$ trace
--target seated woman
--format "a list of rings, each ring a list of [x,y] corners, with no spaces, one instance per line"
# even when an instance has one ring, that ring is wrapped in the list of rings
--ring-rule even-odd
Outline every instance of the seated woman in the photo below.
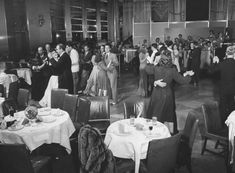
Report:
[[[88,80],[87,81],[87,85],[85,91],[84,89],[84,94],[88,94],[94,96],[105,96],[109,95],[110,91],[110,87],[109,80],[107,76],[106,70],[107,68],[102,60],[102,58],[100,54],[95,54],[97,55],[93,55],[92,59],[93,67],[92,71]]]

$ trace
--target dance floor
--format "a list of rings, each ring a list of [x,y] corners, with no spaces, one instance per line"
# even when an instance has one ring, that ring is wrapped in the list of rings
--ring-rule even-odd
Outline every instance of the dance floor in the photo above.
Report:
[[[197,133],[196,139],[194,143],[192,157],[192,166],[193,172],[198,173],[224,173],[226,172],[224,159],[222,158],[206,152],[202,155],[200,154],[203,142],[202,135],[204,131],[204,127],[202,119],[201,105],[206,102],[216,100],[218,99],[218,91],[216,86],[214,82],[209,78],[204,78],[199,82],[199,87],[195,87],[192,85],[175,86],[176,105],[176,109],[178,126],[179,131],[183,129],[187,116],[190,111],[194,114],[199,118],[199,129]],[[131,98],[136,99],[137,95],[138,81],[138,76],[131,73],[122,74],[120,79],[118,83],[119,84],[118,88],[119,102],[117,105],[111,106],[111,121],[113,122],[123,118],[123,101],[128,98],[129,99]],[[208,141],[208,148],[214,149],[215,143],[212,141]],[[188,172],[186,168],[180,168],[177,173],[186,173]],[[147,101],[150,98],[142,98]]]

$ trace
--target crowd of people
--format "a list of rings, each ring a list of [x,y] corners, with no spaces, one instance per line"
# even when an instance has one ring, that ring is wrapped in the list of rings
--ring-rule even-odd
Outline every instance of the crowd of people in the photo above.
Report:
[[[82,48],[77,48],[76,45],[71,42],[67,42],[66,44],[57,44],[54,50],[49,43],[45,44],[45,46],[39,46],[36,53],[35,57],[31,58],[28,63],[33,72],[32,79],[32,99],[36,101],[40,101],[43,97],[48,84],[49,80],[51,76],[58,76],[58,88],[62,88],[67,89],[70,94],[85,94],[93,96],[109,96],[112,104],[117,104],[117,72],[116,68],[119,64],[116,54],[111,50],[115,47],[108,44],[102,45],[98,48],[92,50],[88,44],[84,44]]]
[[[207,39],[201,38],[194,40],[190,35],[185,40],[180,33],[172,42],[169,35],[163,43],[160,38],[156,38],[155,42],[148,46],[146,39],[142,45],[137,45],[138,50],[139,70],[140,78],[138,88],[138,94],[145,97],[151,95],[149,105],[147,111],[147,116],[157,115],[159,121],[169,123],[173,122],[174,126],[174,131],[177,131],[175,108],[174,89],[174,83],[184,84],[189,82],[196,87],[199,85],[199,76],[201,68],[209,68],[214,67],[213,63],[215,62],[214,57],[217,56],[219,61],[223,61],[223,57],[231,57],[226,54],[223,45],[225,39],[220,32],[217,38],[211,30]],[[68,89],[69,93],[74,94],[84,94],[94,96],[109,96],[111,104],[116,104],[118,100],[117,95],[117,67],[120,63],[117,58],[117,54],[121,49],[114,44],[103,44],[96,48],[91,48],[88,43],[78,47],[71,42],[68,42],[64,45],[59,43],[53,50],[50,44],[46,44],[44,47],[39,46],[35,57],[30,59],[29,64],[33,71],[32,92],[32,99],[39,101],[43,96],[49,80],[52,75],[58,76],[58,88],[63,88]],[[227,108],[225,104],[233,106],[227,93],[221,95],[221,104],[223,115],[228,114],[225,110],[232,108]],[[224,71],[219,68],[223,65],[221,65],[213,70],[216,71]]]
[[[153,43],[148,47],[145,39],[142,45],[138,45],[139,50],[138,53],[140,64],[139,68],[140,76],[138,90],[138,94],[142,96],[148,96],[148,91],[151,90],[150,102],[147,111],[148,118],[152,118],[153,115],[157,116],[159,121],[163,122],[172,123],[173,121],[173,127],[169,127],[172,132],[177,132],[177,127],[175,110],[174,83],[178,83],[182,84],[191,82],[197,88],[199,84],[200,68],[207,68],[209,73],[220,72],[220,91],[219,96],[220,108],[220,112],[223,125],[227,117],[235,108],[234,95],[235,97],[235,83],[234,78],[235,59],[234,61],[235,50],[233,46],[226,47],[232,43],[227,43],[222,33],[219,33],[217,38],[211,30],[208,39],[199,38],[199,40],[195,40],[190,36],[188,36],[187,40],[183,39],[182,35],[180,34],[172,41],[168,35],[167,39],[163,42],[157,37],[155,43]]]

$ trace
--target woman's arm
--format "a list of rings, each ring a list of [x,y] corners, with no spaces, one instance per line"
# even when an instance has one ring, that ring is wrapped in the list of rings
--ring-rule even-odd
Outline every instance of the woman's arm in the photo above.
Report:
[[[192,75],[194,73],[190,73],[186,74],[186,76],[185,77],[180,74],[177,70],[176,68],[172,68],[173,70],[172,71],[173,79],[178,83],[182,84],[186,84],[190,82],[191,81],[191,77],[188,75]]]

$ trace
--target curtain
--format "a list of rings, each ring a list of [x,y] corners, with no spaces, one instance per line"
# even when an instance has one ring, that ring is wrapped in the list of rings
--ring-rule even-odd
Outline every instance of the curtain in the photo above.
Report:
[[[153,0],[151,3],[151,17],[153,22],[168,22],[168,0]]]
[[[133,6],[134,10],[134,22],[137,23],[150,22],[151,10],[151,1],[149,0],[134,0],[134,5],[133,3],[134,7]]]
[[[132,35],[133,23],[133,1],[131,0],[124,0],[123,5],[123,40],[124,40],[131,36]]]
[[[227,15],[227,0],[211,0],[210,16],[210,20],[225,20]]]
[[[186,4],[186,0],[171,0],[167,1],[169,2],[169,21],[176,22],[185,21],[185,12]]]

